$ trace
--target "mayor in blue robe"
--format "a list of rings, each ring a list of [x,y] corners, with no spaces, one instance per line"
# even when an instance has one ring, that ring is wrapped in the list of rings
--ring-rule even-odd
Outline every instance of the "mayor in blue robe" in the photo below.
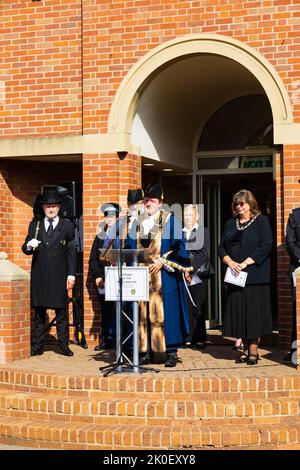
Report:
[[[140,317],[139,328],[140,350],[144,355],[141,359],[141,364],[148,364],[153,361],[153,352],[167,352],[167,357],[165,365],[173,368],[177,362],[177,348],[185,345],[190,331],[186,299],[185,285],[183,276],[185,271],[190,269],[189,255],[186,249],[182,229],[182,222],[173,213],[162,210],[162,192],[159,184],[145,190],[145,213],[132,227],[125,244],[126,248],[139,249],[144,249],[150,258],[149,271],[150,282],[149,289],[149,303],[140,302]]]

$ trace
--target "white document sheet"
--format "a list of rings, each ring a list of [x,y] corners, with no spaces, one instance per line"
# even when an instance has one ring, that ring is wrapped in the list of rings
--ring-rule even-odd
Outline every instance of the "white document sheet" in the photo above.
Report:
[[[228,267],[226,271],[224,281],[228,283],[236,285],[241,287],[245,287],[246,281],[248,275],[249,274],[243,271],[242,271],[237,275],[235,274],[233,270],[232,270]]]

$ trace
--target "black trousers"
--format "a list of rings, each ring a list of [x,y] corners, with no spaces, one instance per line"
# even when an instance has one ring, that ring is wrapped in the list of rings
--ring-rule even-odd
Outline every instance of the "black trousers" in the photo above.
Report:
[[[203,312],[203,306],[206,299],[208,282],[207,279],[203,279],[201,284],[197,284],[188,287],[196,307],[192,303],[188,294],[187,296],[188,310],[189,314],[190,324],[190,329],[191,345],[195,344],[199,342],[204,343],[207,339],[207,335],[206,331],[205,318]]]
[[[292,320],[292,325],[291,346],[293,346],[293,342],[297,340],[296,323],[296,289],[293,284],[292,287],[292,299],[293,303]],[[297,348],[292,348],[295,349]]]
[[[45,333],[46,312],[48,307],[35,307],[35,340],[33,344],[35,349],[42,349],[44,345]],[[66,309],[55,309],[56,316],[56,320],[57,334],[59,344],[62,345],[67,346],[69,341],[69,324],[68,315]]]
[[[100,305],[101,309],[101,331],[102,329],[101,339],[105,341],[113,339],[115,336],[116,327],[115,320],[116,309],[115,306],[115,302],[111,301],[105,301],[105,295],[99,294]]]

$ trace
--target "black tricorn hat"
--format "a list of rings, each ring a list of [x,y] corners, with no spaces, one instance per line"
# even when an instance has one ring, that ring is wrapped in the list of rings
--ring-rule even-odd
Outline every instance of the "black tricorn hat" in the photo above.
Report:
[[[163,191],[161,186],[160,183],[158,183],[152,186],[151,185],[150,183],[147,188],[144,192],[144,197],[151,198],[155,198],[161,200],[164,198]]]
[[[101,210],[104,214],[106,216],[109,214],[115,214],[117,218],[118,217],[120,212],[121,212],[121,208],[118,204],[114,203],[106,203],[101,206]]]
[[[40,201],[43,204],[60,204],[62,201],[61,195],[59,193],[56,189],[47,189],[49,190],[44,190]]]
[[[144,194],[143,190],[139,188],[139,189],[128,190],[127,200],[129,204],[134,204],[144,199]]]

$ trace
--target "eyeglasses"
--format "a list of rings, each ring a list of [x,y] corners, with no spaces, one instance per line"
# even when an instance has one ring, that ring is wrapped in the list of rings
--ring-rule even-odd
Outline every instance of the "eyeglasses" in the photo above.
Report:
[[[245,203],[244,201],[240,201],[236,203],[235,202],[234,207],[240,206],[243,207]]]

